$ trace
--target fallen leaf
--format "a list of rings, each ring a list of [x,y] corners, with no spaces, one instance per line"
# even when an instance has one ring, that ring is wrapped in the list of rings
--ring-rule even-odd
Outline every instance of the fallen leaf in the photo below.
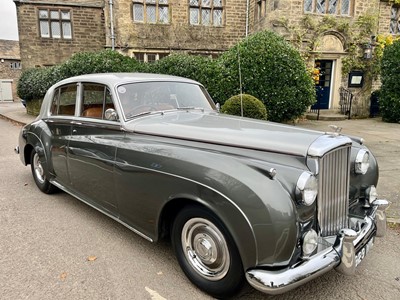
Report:
[[[90,256],[86,259],[89,261],[94,261],[98,258],[97,257],[93,255],[91,256]]]
[[[27,186],[28,184],[29,183],[25,183],[24,186]]]
[[[68,273],[65,272],[61,273],[60,278],[61,280],[65,280],[67,276],[67,274]]]

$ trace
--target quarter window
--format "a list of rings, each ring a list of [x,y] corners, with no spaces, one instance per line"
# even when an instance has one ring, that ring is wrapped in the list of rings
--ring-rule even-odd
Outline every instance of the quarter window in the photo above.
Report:
[[[217,26],[223,26],[223,4],[222,0],[189,0],[189,23],[192,25]]]
[[[64,39],[72,39],[71,11],[65,10],[40,9],[39,9],[39,20],[40,36],[45,38]]]
[[[75,109],[77,92],[77,88],[76,84],[64,86],[56,89],[53,97],[51,109],[51,115],[62,115],[73,116],[75,113]]]
[[[400,34],[400,7],[395,7],[394,5],[391,9],[390,26],[390,33],[393,34]]]
[[[351,11],[352,5],[353,0],[304,0],[304,11],[307,13],[328,14],[333,15],[338,15],[347,16],[351,15]]]
[[[133,0],[133,21],[136,22],[151,23],[155,23],[168,24],[170,16],[169,15],[169,5],[168,0]]]

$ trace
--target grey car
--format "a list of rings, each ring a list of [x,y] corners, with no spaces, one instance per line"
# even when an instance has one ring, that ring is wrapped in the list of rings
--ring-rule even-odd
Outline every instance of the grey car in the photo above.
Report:
[[[39,118],[22,128],[16,151],[25,165],[30,164],[34,180],[41,191],[48,193],[63,190],[124,225],[147,240],[155,242],[163,238],[170,238],[180,266],[191,282],[214,297],[223,298],[230,297],[239,291],[246,280],[252,287],[269,294],[284,293],[334,268],[344,274],[351,275],[373,245],[375,237],[384,235],[386,228],[385,210],[389,202],[377,196],[378,166],[375,157],[363,144],[362,139],[343,135],[336,129],[326,133],[301,129],[291,126],[220,114],[204,87],[197,82],[183,78],[163,75],[118,73],[84,75],[63,80],[50,88],[45,96]]]

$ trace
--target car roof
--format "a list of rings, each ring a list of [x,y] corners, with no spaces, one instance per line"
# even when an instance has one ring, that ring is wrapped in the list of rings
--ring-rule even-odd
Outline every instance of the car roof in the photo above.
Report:
[[[96,74],[91,74],[81,75],[62,80],[56,84],[57,86],[70,83],[77,82],[90,82],[106,84],[114,86],[114,85],[123,83],[138,82],[166,81],[183,82],[195,84],[200,84],[193,80],[181,77],[168,75],[145,73],[98,73]]]

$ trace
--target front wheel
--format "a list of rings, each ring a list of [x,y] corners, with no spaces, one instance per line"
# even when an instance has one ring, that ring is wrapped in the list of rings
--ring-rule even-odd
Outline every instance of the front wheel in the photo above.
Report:
[[[229,233],[221,221],[210,212],[200,207],[195,206],[183,209],[178,215],[174,222],[171,235],[173,247],[179,263],[187,277],[197,286],[204,291],[217,298],[225,298],[235,295],[241,288],[244,281],[244,273],[239,253]]]
[[[55,193],[54,192],[58,190],[55,186],[50,183],[46,177],[44,170],[44,166],[40,160],[39,156],[35,150],[32,150],[31,157],[31,169],[34,180],[39,189],[43,192],[47,194]]]

